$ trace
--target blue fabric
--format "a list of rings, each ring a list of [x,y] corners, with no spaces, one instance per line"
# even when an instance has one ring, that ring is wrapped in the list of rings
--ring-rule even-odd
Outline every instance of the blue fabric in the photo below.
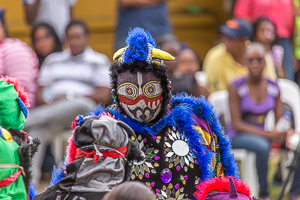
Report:
[[[292,58],[293,52],[290,39],[286,38],[279,38],[278,43],[278,44],[282,46],[284,50],[284,53],[283,64],[286,75],[288,79],[294,81],[295,76],[294,78],[293,63],[293,56]]]
[[[166,34],[171,32],[171,27],[169,23],[168,16],[168,11],[166,3],[162,3],[156,6],[140,8],[119,8],[119,13],[117,29],[117,38],[122,38],[123,42],[126,37],[130,28],[140,27],[146,29],[144,30],[149,31],[155,37],[160,36],[158,35]]]
[[[20,97],[19,97],[16,99],[19,105],[19,106],[25,117],[26,119],[28,116],[28,110],[26,106],[23,101],[22,101]]]
[[[246,133],[240,133],[235,136],[232,140],[231,144],[233,149],[245,149],[249,151],[254,152],[256,155],[256,165],[257,173],[260,185],[260,197],[268,196],[269,195],[267,182],[268,166],[268,161],[270,149],[270,142],[265,138],[257,135]]]

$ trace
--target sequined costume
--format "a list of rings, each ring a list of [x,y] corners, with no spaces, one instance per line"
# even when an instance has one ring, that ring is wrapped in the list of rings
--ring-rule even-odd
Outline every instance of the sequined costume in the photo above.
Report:
[[[23,199],[21,200],[31,199],[36,194],[36,190],[32,184],[30,185],[31,174],[30,169],[33,157],[38,148],[40,141],[36,138],[28,137],[27,133],[22,130],[24,126],[28,111],[26,106],[29,106],[28,99],[22,88],[20,88],[16,79],[8,77],[0,77],[0,156],[0,199],[6,200],[15,199]]]

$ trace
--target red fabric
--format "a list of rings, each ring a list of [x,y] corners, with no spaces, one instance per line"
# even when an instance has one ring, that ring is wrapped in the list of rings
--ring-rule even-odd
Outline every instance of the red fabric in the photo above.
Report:
[[[235,6],[234,13],[234,17],[246,19],[253,22],[259,18],[263,17],[267,17],[275,23],[277,29],[277,33],[280,38],[288,38],[292,36],[293,32],[294,25],[293,6],[293,0],[237,0]]]
[[[104,154],[103,155],[102,157],[120,158],[125,157],[126,152],[127,150],[127,146],[125,146],[123,147],[117,148],[116,151],[104,151],[100,153]],[[77,149],[77,150],[76,154],[75,159],[82,157],[86,158],[90,158],[94,157],[94,161],[95,163],[99,160],[99,156],[97,155],[95,150],[90,151],[92,152],[87,152],[80,149]],[[122,154],[120,154],[117,152],[115,152],[118,151]]]
[[[229,192],[230,190],[230,186],[229,177],[216,177],[216,178],[209,180],[203,182],[196,186],[197,190],[194,195],[195,196],[197,200],[204,200],[208,193],[214,190],[217,190],[218,192],[227,191]],[[250,187],[246,184],[244,183],[240,180],[236,180],[236,179],[232,177],[232,179],[236,187],[237,192],[245,195],[252,199],[251,196]]]
[[[0,188],[6,187],[14,182],[18,179],[21,174],[22,173],[20,169],[13,174],[9,176],[4,179],[3,178],[0,182]]]

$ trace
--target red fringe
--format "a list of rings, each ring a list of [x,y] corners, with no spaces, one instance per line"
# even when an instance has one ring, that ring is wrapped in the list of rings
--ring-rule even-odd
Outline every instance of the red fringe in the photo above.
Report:
[[[24,90],[22,86],[20,86],[18,80],[15,78],[7,76],[1,76],[0,79],[4,80],[5,81],[9,84],[13,84],[15,89],[18,94],[18,95],[26,106],[29,108],[30,106],[29,100],[26,92],[24,92]]]
[[[75,159],[76,153],[78,148],[75,146],[73,138],[74,135],[72,134],[68,139],[67,154],[67,164],[68,164],[72,163]]]
[[[215,190],[219,191],[217,192],[228,191],[229,193],[230,189],[230,186],[229,177],[216,177],[216,178],[209,180],[203,182],[196,186],[197,190],[194,194],[197,200],[204,200],[207,194],[212,191]],[[239,193],[243,194],[247,196],[251,199],[251,194],[250,187],[246,184],[240,180],[236,180],[233,176],[232,179],[236,187],[238,193]]]

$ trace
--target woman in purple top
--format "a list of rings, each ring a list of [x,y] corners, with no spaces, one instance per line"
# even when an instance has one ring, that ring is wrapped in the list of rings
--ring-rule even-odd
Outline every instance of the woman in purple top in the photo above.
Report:
[[[283,114],[282,104],[280,98],[280,92],[277,83],[263,77],[262,72],[266,64],[264,59],[265,51],[264,47],[258,43],[254,43],[247,48],[245,59],[245,65],[249,68],[249,73],[247,77],[243,77],[234,81],[229,88],[229,101],[232,124],[227,127],[227,133],[232,140],[232,147],[238,149],[246,149],[255,153],[256,155],[256,165],[260,186],[260,194],[261,199],[270,199],[269,195],[267,182],[268,166],[268,160],[271,142],[282,143],[284,140],[287,134],[286,132],[279,132],[275,129],[270,132],[264,131],[264,122],[268,111],[275,110],[276,123]],[[297,188],[294,183],[296,179],[295,177],[292,190]],[[295,191],[295,193],[300,194]]]

